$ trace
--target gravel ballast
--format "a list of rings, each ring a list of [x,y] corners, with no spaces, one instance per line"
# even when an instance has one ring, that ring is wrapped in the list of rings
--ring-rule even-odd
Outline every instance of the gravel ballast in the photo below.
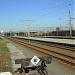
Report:
[[[11,58],[12,62],[11,60],[12,64],[13,71],[16,71],[18,67],[19,68],[21,65],[22,64],[15,64],[15,60],[17,59],[26,58],[26,56],[24,56],[22,50],[19,49],[15,47],[16,46],[10,43],[8,43],[7,46],[8,47],[11,54]]]

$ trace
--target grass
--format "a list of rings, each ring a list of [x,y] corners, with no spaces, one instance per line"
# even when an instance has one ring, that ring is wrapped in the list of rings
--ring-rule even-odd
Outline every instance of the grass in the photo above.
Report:
[[[2,38],[1,40],[0,38],[0,72],[4,72],[8,71],[12,72],[12,66],[11,61],[10,54],[9,50],[6,45],[8,42],[6,39]]]

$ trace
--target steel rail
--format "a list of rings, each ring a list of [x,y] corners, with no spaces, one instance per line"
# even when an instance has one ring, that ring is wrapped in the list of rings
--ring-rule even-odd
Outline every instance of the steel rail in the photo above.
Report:
[[[57,59],[61,59],[60,60],[72,65],[73,66],[75,66],[75,58],[73,58],[69,56],[59,53],[51,51],[50,51],[47,49],[42,48],[37,46],[32,45],[29,43],[27,43],[21,40],[12,38],[6,38],[12,41],[22,45],[25,46],[29,47],[41,52],[51,56]]]

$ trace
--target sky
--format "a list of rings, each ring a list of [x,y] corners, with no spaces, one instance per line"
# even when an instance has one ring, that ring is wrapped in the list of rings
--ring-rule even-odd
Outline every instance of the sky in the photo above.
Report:
[[[70,16],[74,18],[75,17],[74,12],[75,11],[74,8],[75,7],[74,4],[74,0],[0,0],[0,31],[2,31],[2,30],[6,32],[7,31],[11,31],[9,30],[16,31],[21,31],[27,29],[25,28],[30,28],[32,29],[36,27],[52,27],[52,26],[54,27],[59,26],[61,25],[62,27],[67,26],[69,26],[69,18]],[[72,24],[74,27],[74,23],[73,21],[75,20],[72,20]],[[70,15],[69,14],[69,9],[70,11]]]

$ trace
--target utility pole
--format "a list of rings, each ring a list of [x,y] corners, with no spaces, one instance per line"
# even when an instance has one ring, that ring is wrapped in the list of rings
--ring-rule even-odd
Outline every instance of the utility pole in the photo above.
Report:
[[[47,24],[44,24],[44,29],[45,39],[46,37],[46,32],[45,25]]]
[[[70,29],[70,39],[72,36],[72,28],[71,23],[71,19],[74,19],[75,21],[75,18],[71,18],[70,10],[69,9],[70,21],[69,19]]]
[[[24,20],[27,21],[29,23],[30,23],[29,25],[28,23],[27,26],[29,27],[28,32],[28,37],[30,37],[30,25],[32,24],[30,22],[34,21],[35,20]]]
[[[70,28],[70,39],[72,36],[72,31],[71,20],[71,16],[70,11],[69,9],[69,14],[70,18],[69,22]]]

